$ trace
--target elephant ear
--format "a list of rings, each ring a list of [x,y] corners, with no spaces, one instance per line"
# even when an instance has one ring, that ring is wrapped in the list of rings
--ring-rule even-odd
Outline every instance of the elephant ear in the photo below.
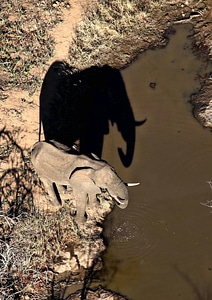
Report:
[[[89,157],[85,155],[77,155],[73,162],[72,161],[71,169],[73,170],[72,172],[76,169],[92,169],[94,171],[98,170],[105,166],[106,163],[98,158],[93,156],[95,159]]]
[[[94,169],[91,167],[86,166],[84,167],[76,167],[71,173],[69,177],[70,180],[74,175],[86,176],[88,177],[95,183],[93,179]]]

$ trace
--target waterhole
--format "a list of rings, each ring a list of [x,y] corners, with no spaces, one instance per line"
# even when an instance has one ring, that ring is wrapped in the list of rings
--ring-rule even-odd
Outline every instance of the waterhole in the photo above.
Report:
[[[136,137],[134,155],[131,165],[127,168],[123,166],[116,148],[121,147],[124,151],[126,146],[116,126],[110,126],[110,133],[105,136],[102,157],[111,163],[124,180],[130,182],[141,182],[140,186],[129,188],[130,199],[128,207],[124,210],[116,208],[108,218],[105,225],[105,237],[108,243],[108,248],[104,255],[105,266],[100,275],[102,286],[117,291],[133,300],[178,299],[192,300],[197,299],[212,299],[212,235],[210,231],[212,224],[212,209],[199,204],[212,198],[212,190],[207,182],[212,180],[212,134],[209,129],[204,129],[194,118],[192,114],[192,108],[189,102],[190,95],[199,89],[198,74],[207,72],[205,64],[191,53],[191,40],[187,37],[193,33],[190,25],[181,25],[176,27],[176,33],[170,36],[170,40],[167,46],[162,49],[146,51],[141,57],[126,69],[121,72],[136,121],[147,119],[144,124],[136,127]]]

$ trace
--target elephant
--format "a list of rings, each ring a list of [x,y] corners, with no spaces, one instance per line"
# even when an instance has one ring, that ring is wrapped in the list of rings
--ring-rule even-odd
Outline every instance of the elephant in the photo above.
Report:
[[[77,204],[76,220],[81,223],[85,221],[85,214],[88,201],[90,206],[95,205],[97,195],[101,193],[103,190],[108,192],[108,193],[119,207],[123,209],[127,207],[128,203],[128,193],[127,184],[123,182],[116,172],[114,168],[105,161],[100,159],[94,155],[92,157],[82,154],[72,154],[67,147],[53,141],[42,141],[34,144],[31,153],[31,161],[36,171],[48,193],[51,200],[51,204],[58,207],[63,204],[58,200],[60,199],[58,191],[61,192],[65,186],[72,188]],[[137,184],[128,184],[132,186]]]

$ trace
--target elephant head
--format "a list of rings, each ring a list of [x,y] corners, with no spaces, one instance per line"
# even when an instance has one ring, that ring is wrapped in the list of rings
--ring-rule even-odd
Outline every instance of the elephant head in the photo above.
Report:
[[[99,165],[99,162],[103,162],[104,161],[99,160],[96,160],[97,165],[93,164],[93,165],[89,167],[83,166],[76,168],[72,173],[70,177],[70,182],[74,176],[78,175],[79,180],[82,180],[79,178],[84,178],[86,177],[91,179],[92,183],[92,185],[90,185],[90,189],[94,190],[93,189],[93,183],[98,189],[99,193],[102,191],[106,190],[110,196],[115,202],[117,206],[123,209],[127,207],[128,205],[129,198],[128,193],[127,184],[123,182],[116,172],[115,169],[105,162],[102,164],[104,165]],[[89,193],[89,187],[87,187],[88,189],[88,195]]]

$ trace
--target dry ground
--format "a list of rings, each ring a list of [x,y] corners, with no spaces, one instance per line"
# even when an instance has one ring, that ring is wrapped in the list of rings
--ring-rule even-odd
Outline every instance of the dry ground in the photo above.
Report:
[[[4,1],[5,9],[2,10],[2,19],[1,26],[2,30],[1,45],[1,55],[0,82],[2,94],[0,99],[1,109],[0,119],[1,125],[11,132],[15,132],[19,131],[18,137],[18,141],[22,147],[30,148],[38,138],[39,110],[39,97],[42,81],[51,63],[57,60],[67,60],[69,46],[71,42],[74,27],[78,21],[82,18],[83,12],[82,8],[86,1],[54,1],[40,1],[38,5],[36,1],[18,1],[10,1]],[[10,10],[7,6],[11,6]]]

